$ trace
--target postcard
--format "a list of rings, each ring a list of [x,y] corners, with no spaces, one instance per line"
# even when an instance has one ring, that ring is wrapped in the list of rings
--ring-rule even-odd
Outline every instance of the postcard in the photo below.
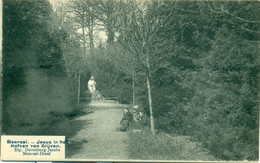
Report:
[[[167,0],[40,0],[2,0],[1,7],[1,36],[1,99],[2,103],[1,114],[1,161],[105,161],[150,162],[201,161],[257,161],[259,157],[259,74],[260,63],[259,46],[260,5],[259,1],[189,1]]]

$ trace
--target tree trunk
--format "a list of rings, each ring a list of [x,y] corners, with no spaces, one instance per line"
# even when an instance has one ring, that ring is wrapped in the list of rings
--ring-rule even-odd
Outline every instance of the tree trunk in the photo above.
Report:
[[[83,52],[85,54],[83,54],[85,58],[86,52],[86,44],[85,31],[85,27],[84,23],[86,22],[84,22],[85,16],[84,12],[83,10],[82,22],[81,26],[82,30],[83,40]]]
[[[132,82],[133,96],[133,106],[135,106],[135,73],[132,78]]]
[[[149,74],[146,75],[147,83],[148,97],[149,106],[150,112],[151,129],[152,134],[155,134],[154,119],[153,115],[152,100],[151,89],[150,82],[150,78]]]
[[[108,2],[108,3],[106,14],[107,18],[107,22],[110,22],[106,25],[108,26],[107,29],[107,43],[109,44],[113,44],[114,40],[114,34],[112,30],[113,28],[114,22],[112,21],[115,21],[113,17],[112,16],[113,9],[111,5],[112,2]]]
[[[80,100],[80,81],[81,83],[80,74],[80,70],[78,73],[78,82],[77,86],[78,84],[78,89],[77,100],[77,104],[79,104]]]
[[[94,19],[92,11],[93,12],[92,10],[94,9],[90,8],[89,23],[88,24],[89,38],[90,44],[89,42],[90,50],[90,54],[94,48],[94,35],[93,37],[94,34],[93,33]]]
[[[146,77],[147,83],[148,98],[150,113],[151,129],[152,134],[155,134],[154,116],[153,115],[152,98],[151,89],[150,78],[151,80],[150,76],[151,78],[150,67],[150,56],[148,50],[149,49],[146,49],[147,53],[146,51],[147,67]],[[145,47],[145,43],[144,42],[143,47]]]
[[[107,42],[108,44],[112,44],[114,41],[114,33],[110,30],[112,29],[107,29]],[[108,27],[111,28],[113,27]]]

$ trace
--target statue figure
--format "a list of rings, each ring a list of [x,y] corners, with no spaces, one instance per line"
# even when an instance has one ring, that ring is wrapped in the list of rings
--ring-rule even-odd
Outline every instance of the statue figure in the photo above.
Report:
[[[90,80],[88,82],[88,88],[91,94],[93,94],[96,90],[96,83],[93,76],[91,76]]]

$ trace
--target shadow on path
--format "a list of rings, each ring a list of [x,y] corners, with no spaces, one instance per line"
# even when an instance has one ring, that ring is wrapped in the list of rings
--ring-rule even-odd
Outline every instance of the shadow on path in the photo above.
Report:
[[[73,141],[69,141],[66,145],[66,149],[65,153],[66,157],[70,157],[75,154],[82,149],[83,145],[83,143],[87,143],[87,141],[81,142]],[[67,140],[74,136],[75,134],[76,132],[76,134],[83,128],[89,125],[90,124],[92,123],[89,121],[77,120],[73,120],[75,121],[70,122],[70,126],[73,127],[70,129],[72,129],[71,133],[75,133],[72,135],[68,135],[68,137],[66,137]]]

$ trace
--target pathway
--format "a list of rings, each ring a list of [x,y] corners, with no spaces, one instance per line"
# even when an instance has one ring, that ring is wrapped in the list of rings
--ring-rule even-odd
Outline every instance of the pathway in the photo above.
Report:
[[[122,110],[123,105],[116,103],[112,103],[107,101],[100,103],[91,103],[87,106],[95,108],[95,112],[79,117],[73,121],[81,121],[85,122],[81,130],[73,137],[68,140],[72,144],[80,144],[81,148],[77,152],[73,151],[74,154],[67,159],[104,159],[123,160],[127,159],[126,143],[127,139],[127,133],[119,131],[119,124],[124,112]]]

